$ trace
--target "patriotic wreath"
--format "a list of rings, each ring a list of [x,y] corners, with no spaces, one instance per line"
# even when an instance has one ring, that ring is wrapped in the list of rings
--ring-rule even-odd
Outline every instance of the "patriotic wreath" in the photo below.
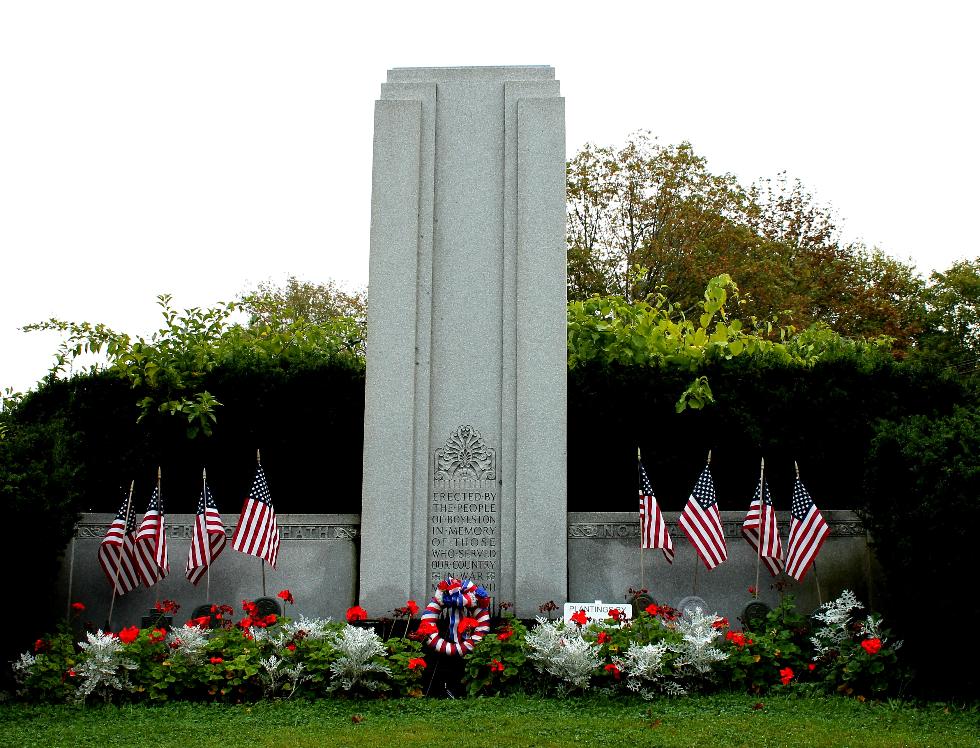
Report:
[[[471,580],[450,578],[438,583],[437,589],[420,618],[419,633],[428,634],[427,645],[438,653],[462,656],[473,651],[474,647],[490,630],[489,596],[486,591]],[[450,636],[449,642],[439,633],[436,624],[447,610]]]

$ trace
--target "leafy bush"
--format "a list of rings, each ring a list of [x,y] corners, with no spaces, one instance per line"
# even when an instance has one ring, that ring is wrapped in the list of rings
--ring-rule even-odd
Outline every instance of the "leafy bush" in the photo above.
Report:
[[[928,626],[923,625],[923,614],[937,617],[954,616],[973,622],[980,613],[980,604],[975,593],[975,534],[980,522],[980,412],[975,403],[970,407],[955,404],[950,413],[935,417],[919,415],[880,424],[870,449],[863,495],[858,510],[870,531],[875,552],[887,580],[880,605],[895,623],[896,632],[906,643],[905,657],[918,674],[913,688],[926,695],[980,694],[980,659],[974,646],[955,647],[955,654],[937,654],[935,641]]]

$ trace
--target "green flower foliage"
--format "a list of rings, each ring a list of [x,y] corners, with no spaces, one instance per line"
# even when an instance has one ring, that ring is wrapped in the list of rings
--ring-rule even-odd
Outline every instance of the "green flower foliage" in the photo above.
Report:
[[[514,693],[520,691],[525,682],[522,676],[526,671],[524,666],[527,658],[525,640],[527,629],[519,619],[509,616],[503,618],[494,629],[483,638],[465,658],[465,667],[463,681],[470,696]]]
[[[752,693],[763,693],[780,684],[787,667],[794,675],[790,680],[808,677],[812,649],[807,639],[809,628],[808,620],[797,612],[793,596],[787,593],[776,608],[768,612],[763,620],[756,625],[743,631],[740,635],[726,634],[725,645],[729,657],[720,666],[722,677],[738,688]]]

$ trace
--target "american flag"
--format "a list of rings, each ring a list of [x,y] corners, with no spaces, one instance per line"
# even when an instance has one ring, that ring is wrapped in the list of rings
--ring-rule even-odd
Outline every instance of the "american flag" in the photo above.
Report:
[[[135,557],[140,578],[145,586],[149,587],[163,579],[169,572],[169,564],[165,523],[165,517],[159,484],[154,489],[146,512],[136,534],[135,547]]]
[[[123,500],[115,518],[107,530],[98,550],[98,560],[110,583],[114,585],[116,594],[122,595],[138,586],[139,582],[134,553],[134,537],[136,529],[136,511],[128,498]],[[130,507],[127,518],[127,503]]]
[[[679,519],[679,524],[709,570],[714,568],[727,559],[727,549],[710,468],[706,466],[698,480]]]
[[[652,486],[642,463],[638,459],[639,477],[639,508],[641,535],[641,549],[650,548],[661,548],[667,562],[672,563],[674,555],[672,543],[665,521],[654,496]]]
[[[213,561],[217,558],[226,546],[226,536],[223,524],[215,503],[205,481],[197,508],[185,574],[187,578],[195,586],[204,575]]]
[[[232,540],[232,547],[240,552],[262,558],[275,569],[280,541],[275,512],[261,463],[258,467],[251,491],[244,503]]]
[[[764,479],[761,477],[742,527],[742,534],[757,553],[772,575],[777,577],[782,565],[782,550],[775,513],[770,493]],[[762,541],[760,546],[760,536]]]
[[[798,581],[802,580],[811,565],[814,561],[822,545],[829,535],[831,531],[798,477],[794,485],[791,513],[791,520],[786,559],[786,573]]]

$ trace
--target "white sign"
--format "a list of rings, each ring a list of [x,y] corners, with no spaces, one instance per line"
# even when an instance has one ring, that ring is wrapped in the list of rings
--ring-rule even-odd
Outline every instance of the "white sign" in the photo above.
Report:
[[[571,622],[571,617],[580,611],[585,612],[588,623],[599,622],[613,617],[610,613],[614,608],[622,614],[621,618],[632,619],[632,604],[607,604],[597,600],[592,603],[565,603],[563,618],[566,623]]]

